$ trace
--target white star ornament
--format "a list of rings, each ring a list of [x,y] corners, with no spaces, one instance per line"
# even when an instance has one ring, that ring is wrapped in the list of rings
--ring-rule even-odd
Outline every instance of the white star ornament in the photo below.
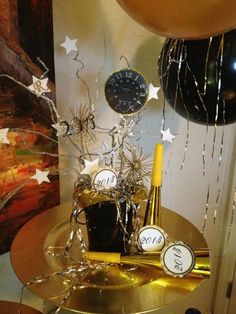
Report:
[[[162,137],[162,141],[167,141],[171,143],[172,143],[172,140],[176,137],[172,134],[171,133],[169,127],[166,131],[162,130],[161,129]]]
[[[149,92],[147,101],[151,100],[152,99],[158,99],[158,95],[157,94],[160,89],[160,87],[156,87],[152,85],[154,84],[150,83],[149,86]]]
[[[78,49],[76,45],[77,39],[71,39],[67,36],[65,36],[65,41],[61,44],[59,45],[62,46],[64,49],[65,47],[66,53],[67,54],[68,54],[72,51],[78,51]]]
[[[40,95],[44,93],[52,91],[48,88],[47,83],[48,85],[48,78],[40,79],[34,76],[32,76],[33,83],[29,86],[28,87],[31,91],[35,92],[38,95]]]
[[[34,179],[38,181],[38,184],[41,184],[43,182],[50,182],[50,181],[48,177],[48,175],[49,171],[42,171],[38,169],[36,169],[36,171],[35,175],[30,178],[33,179]]]
[[[91,162],[88,160],[84,160],[85,164],[85,168],[81,171],[81,174],[90,174],[98,170],[99,168],[99,158],[95,159],[95,160]]]

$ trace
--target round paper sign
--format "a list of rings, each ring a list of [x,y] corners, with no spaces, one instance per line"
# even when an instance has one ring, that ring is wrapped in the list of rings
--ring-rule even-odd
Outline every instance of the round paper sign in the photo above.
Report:
[[[157,226],[153,225],[149,225],[140,229],[140,230],[138,234],[138,240],[137,238],[138,243],[138,247],[143,251],[148,252],[153,252],[162,250],[166,243],[166,241],[168,237],[164,230],[161,228]]]
[[[174,242],[169,244],[166,248],[164,248],[161,254],[161,263],[164,271],[168,274],[175,277],[182,277],[186,275],[191,272],[195,264],[195,255],[192,249],[187,245],[182,242]]]
[[[117,182],[117,175],[115,171],[111,169],[105,168],[106,169],[102,169],[96,173],[93,179],[93,183],[95,187],[97,190],[110,189],[116,186]]]

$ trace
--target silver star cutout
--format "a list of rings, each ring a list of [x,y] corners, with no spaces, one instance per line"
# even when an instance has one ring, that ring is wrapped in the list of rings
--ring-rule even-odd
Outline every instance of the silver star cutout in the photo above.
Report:
[[[158,95],[157,94],[160,89],[160,87],[156,87],[152,85],[154,84],[150,83],[149,86],[149,92],[147,101],[151,100],[152,98],[154,99],[158,99]]]
[[[58,123],[54,124],[52,124],[52,126],[55,130],[56,128],[57,133],[55,134],[58,136],[63,136],[65,135],[67,131],[67,128],[64,124]]]
[[[0,129],[0,143],[6,144],[10,144],[10,143],[7,137],[7,134],[9,130],[9,128],[2,128],[4,129]]]
[[[172,140],[176,137],[172,134],[171,133],[169,127],[166,131],[162,130],[161,129],[162,137],[162,141],[167,141],[171,143],[172,143]]]
[[[47,177],[49,172],[50,171],[42,171],[38,169],[36,169],[36,171],[35,175],[30,178],[33,179],[34,179],[38,181],[38,184],[41,184],[43,182],[50,182],[49,178]]]
[[[91,174],[93,172],[97,171],[99,168],[99,158],[95,159],[95,160],[91,162],[88,160],[84,160],[85,166],[85,167],[81,172],[81,174]]]
[[[65,47],[66,53],[67,54],[68,54],[72,51],[78,51],[78,49],[76,45],[77,39],[71,39],[67,36],[65,36],[65,41],[61,44],[59,45],[62,46],[64,49]]]
[[[32,76],[33,83],[29,86],[28,87],[30,90],[34,92],[38,95],[40,95],[46,92],[50,92],[50,90],[47,86],[48,80],[48,78],[40,79],[36,78],[38,77]]]

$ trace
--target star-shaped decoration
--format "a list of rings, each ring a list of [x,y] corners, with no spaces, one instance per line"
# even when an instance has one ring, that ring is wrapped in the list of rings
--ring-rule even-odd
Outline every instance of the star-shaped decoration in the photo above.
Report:
[[[154,99],[158,99],[158,95],[157,94],[160,89],[160,87],[156,87],[152,85],[154,84],[150,83],[149,86],[149,92],[147,101],[151,100],[152,98]]]
[[[99,158],[95,159],[95,160],[91,162],[88,160],[84,160],[85,166],[85,167],[81,172],[81,174],[91,174],[93,172],[97,171],[99,168]]]
[[[55,134],[58,136],[65,136],[67,132],[68,129],[66,125],[64,124],[66,123],[55,123],[57,124],[52,124],[52,126],[55,130],[56,128],[57,133]]]
[[[33,179],[34,179],[38,181],[38,184],[41,184],[43,182],[50,182],[50,181],[48,177],[48,175],[49,171],[42,171],[38,169],[36,169],[36,171],[35,175],[30,178]]]
[[[171,143],[172,143],[172,140],[176,137],[172,134],[171,133],[169,127],[166,131],[162,130],[161,129],[162,137],[162,141],[167,141]]]
[[[50,90],[47,86],[48,80],[48,78],[40,79],[36,78],[38,77],[32,76],[33,83],[29,86],[28,87],[30,90],[34,92],[38,95],[40,95],[46,92],[50,92]]]
[[[9,128],[2,128],[4,129],[0,129],[0,143],[6,144],[10,144],[10,143],[7,137],[7,134],[9,130]]]
[[[67,54],[68,54],[72,51],[78,51],[78,49],[76,45],[77,39],[71,39],[67,36],[65,36],[65,41],[61,44],[59,45],[62,46],[64,49],[65,47],[66,53]]]

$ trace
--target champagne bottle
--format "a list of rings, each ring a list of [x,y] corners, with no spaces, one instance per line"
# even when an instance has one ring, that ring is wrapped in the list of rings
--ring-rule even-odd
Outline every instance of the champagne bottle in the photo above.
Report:
[[[210,266],[209,249],[206,248],[194,250],[194,251],[187,245],[179,241],[180,242],[173,242],[166,246],[166,248],[162,252],[144,253],[136,253],[129,255],[123,255],[122,253],[94,252],[85,252],[84,257],[89,260],[105,262],[109,263],[126,264],[141,266],[153,266],[163,270],[168,274],[174,277],[182,277],[190,273],[202,277],[206,278],[210,276]]]
[[[163,144],[156,144],[155,147],[153,166],[151,181],[151,186],[148,200],[144,218],[143,226],[140,230],[138,234],[137,240],[139,249],[148,252],[159,251],[165,246],[168,237],[165,231],[161,227],[161,196],[162,174],[163,152]]]

